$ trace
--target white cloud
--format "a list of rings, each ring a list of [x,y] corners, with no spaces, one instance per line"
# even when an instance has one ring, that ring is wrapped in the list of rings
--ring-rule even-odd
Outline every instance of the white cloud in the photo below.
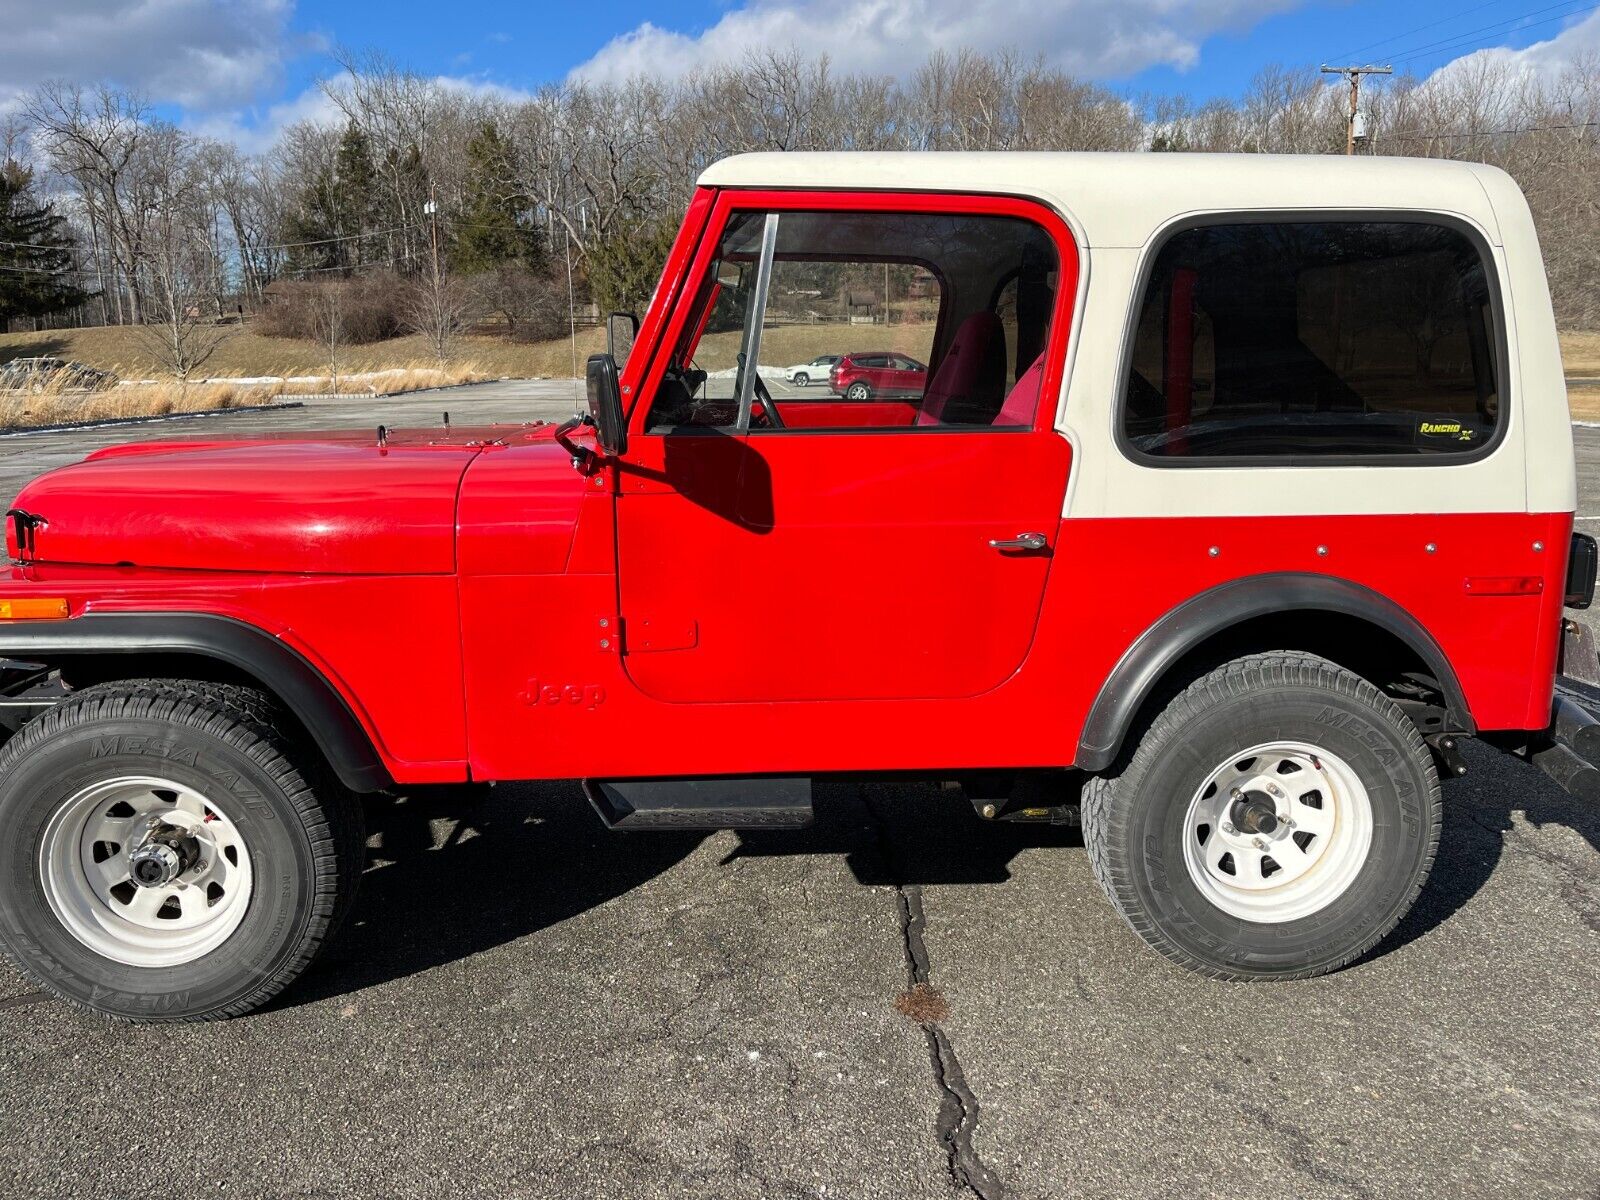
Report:
[[[1600,10],[1589,14],[1559,31],[1554,36],[1519,49],[1513,49],[1503,46],[1480,49],[1456,59],[1434,72],[1428,79],[1429,83],[1463,79],[1469,75],[1507,74],[1547,82],[1554,82],[1564,70],[1580,59],[1600,56]]]
[[[246,102],[278,83],[284,60],[296,48],[289,27],[294,0],[0,0],[0,21],[6,32],[0,39],[0,96],[15,96],[48,79],[107,80],[143,91],[154,99],[201,110]]]
[[[797,48],[816,57],[826,53],[834,68],[902,76],[920,66],[933,51],[1024,49],[1082,78],[1119,78],[1159,64],[1185,69],[1197,62],[1201,42],[1215,33],[1247,29],[1268,15],[1301,6],[1302,0],[1053,0],[1033,4],[1010,0],[748,0],[701,32],[684,33],[647,22],[607,43],[596,55],[573,71],[573,77],[613,81],[637,74],[672,76],[695,67],[733,61],[752,50]]]
[[[183,126],[196,134],[234,143],[245,153],[261,153],[271,148],[286,127],[302,121],[310,121],[322,124],[342,124],[345,116],[321,87],[311,87],[292,98],[260,108],[219,111],[202,116],[189,116]]]
[[[327,87],[338,90],[346,86],[343,78],[335,76],[326,86],[312,86],[292,98],[265,106],[222,110],[202,115],[190,115],[183,123],[185,128],[197,134],[233,143],[246,153],[259,153],[270,149],[288,126],[304,121],[329,126],[343,126],[347,119],[345,113],[328,93]],[[532,98],[531,92],[483,78],[439,75],[431,79],[432,84],[443,91],[463,96],[512,103]]]

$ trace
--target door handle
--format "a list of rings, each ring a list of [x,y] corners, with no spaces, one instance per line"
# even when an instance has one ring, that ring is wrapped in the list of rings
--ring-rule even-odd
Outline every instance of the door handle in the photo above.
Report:
[[[1000,551],[1037,551],[1047,548],[1048,540],[1044,534],[1035,532],[1019,533],[1014,539],[990,539],[988,545]]]

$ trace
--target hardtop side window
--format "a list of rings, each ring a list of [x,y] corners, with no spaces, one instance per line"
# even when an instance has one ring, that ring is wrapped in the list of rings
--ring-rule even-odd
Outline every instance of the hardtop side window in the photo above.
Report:
[[[1031,428],[1037,406],[1059,268],[1056,248],[1044,228],[1019,217],[975,214],[833,211],[779,212],[760,330],[754,393],[746,418],[751,432]],[[647,432],[687,427],[738,429],[742,360],[751,345],[761,238],[768,213],[740,212],[731,217],[718,245],[716,260],[702,282],[647,419]]]
[[[1503,414],[1491,276],[1474,241],[1454,226],[1414,221],[1332,221],[1210,224],[1181,231],[1161,246],[1145,284],[1125,380],[1120,421],[1123,440],[1134,454],[1167,461],[1283,458],[1450,457],[1482,451],[1493,441]]]

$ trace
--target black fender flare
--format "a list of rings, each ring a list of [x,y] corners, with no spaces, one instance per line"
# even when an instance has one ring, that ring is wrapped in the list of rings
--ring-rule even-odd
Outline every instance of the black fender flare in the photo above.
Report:
[[[246,622],[213,614],[90,613],[70,619],[15,623],[0,630],[0,657],[59,664],[63,659],[136,654],[171,654],[194,655],[219,661],[250,677],[273,694],[301,722],[342,783],[355,792],[371,792],[391,785],[391,777],[362,725],[335,687],[304,656],[275,636]]]
[[[1143,632],[1125,652],[1101,688],[1085,720],[1074,765],[1088,771],[1103,771],[1114,762],[1134,719],[1163,676],[1183,656],[1213,636],[1247,620],[1292,610],[1319,610],[1358,618],[1395,636],[1415,652],[1438,682],[1451,719],[1462,733],[1476,732],[1458,677],[1437,642],[1415,618],[1398,604],[1370,588],[1336,577],[1302,573],[1274,573],[1222,583],[1178,605]]]

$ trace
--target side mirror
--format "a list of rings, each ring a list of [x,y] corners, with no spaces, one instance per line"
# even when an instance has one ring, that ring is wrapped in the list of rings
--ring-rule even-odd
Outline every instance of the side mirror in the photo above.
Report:
[[[613,312],[607,317],[607,340],[608,352],[619,368],[626,365],[638,332],[639,322],[637,315],[633,313]]]
[[[587,393],[589,412],[596,429],[597,442],[601,452],[608,456],[618,456],[626,450],[626,432],[616,360],[609,354],[599,354],[588,357],[586,369]]]

